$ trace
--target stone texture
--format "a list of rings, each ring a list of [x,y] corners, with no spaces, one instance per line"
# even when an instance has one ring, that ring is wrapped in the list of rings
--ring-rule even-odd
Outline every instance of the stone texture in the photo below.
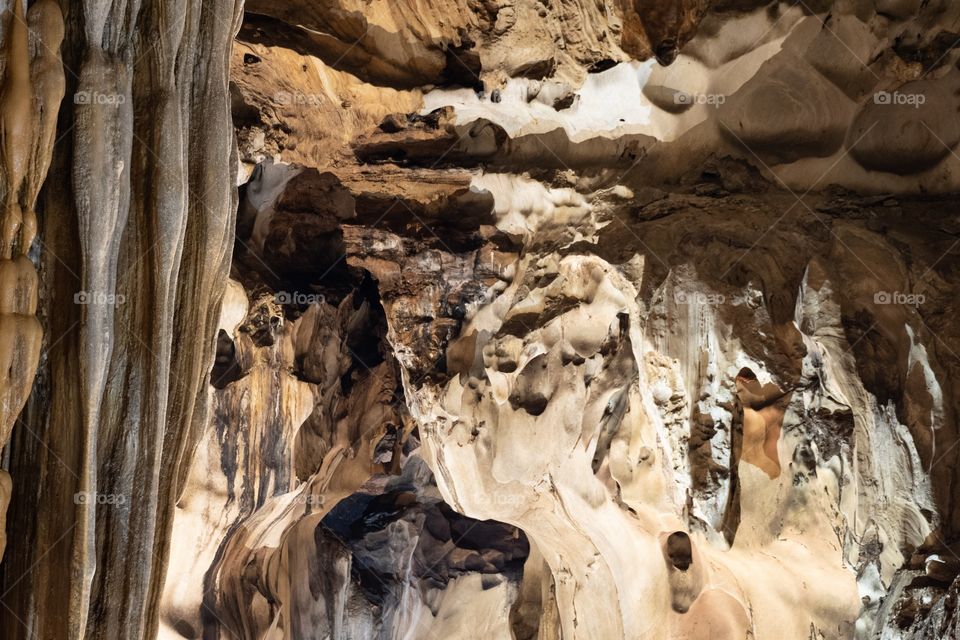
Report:
[[[864,106],[854,121],[849,134],[851,138],[851,153],[866,168],[900,174],[911,173],[931,168],[947,157],[960,141],[960,127],[955,118],[960,104],[950,87],[957,86],[957,77],[948,77],[933,81],[918,80],[878,94],[876,98]]]
[[[166,568],[172,510],[181,488],[185,459],[193,450],[204,417],[215,324],[228,268],[234,221],[233,148],[227,77],[228,48],[240,18],[235,2],[114,3],[97,1],[71,4],[62,28],[54,2],[32,3],[26,20],[32,31],[33,62],[27,67],[27,39],[22,19],[12,15],[8,47],[20,47],[6,62],[6,76],[24,84],[20,90],[3,92],[8,101],[25,91],[27,122],[10,123],[28,142],[4,138],[21,153],[40,148],[7,183],[7,193],[25,193],[24,209],[32,208],[48,163],[52,175],[38,201],[41,242],[30,256],[40,265],[44,343],[43,372],[9,450],[13,497],[8,518],[24,534],[9,537],[3,580],[4,606],[3,637],[151,637],[157,628],[156,601]],[[61,32],[66,99],[57,54]],[[18,113],[12,106],[4,106],[4,115]],[[30,188],[17,188],[26,175]]]
[[[2,4],[0,99],[0,321],[5,327],[0,475],[0,638],[335,638],[846,639],[955,637],[960,515],[957,500],[957,236],[956,25],[960,8],[950,3],[830,2],[437,1],[61,2]],[[925,97],[884,105],[877,91]]]

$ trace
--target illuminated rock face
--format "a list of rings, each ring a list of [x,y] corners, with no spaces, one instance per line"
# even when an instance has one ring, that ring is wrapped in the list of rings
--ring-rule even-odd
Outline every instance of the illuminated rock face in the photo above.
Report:
[[[42,2],[3,2],[4,73],[0,103],[3,155],[2,274],[3,374],[1,439],[7,446],[0,489],[7,534],[2,583],[4,613],[0,637],[91,638],[150,637],[157,625],[156,606],[167,564],[170,519],[205,415],[216,322],[226,281],[235,222],[234,150],[227,80],[229,48],[241,14],[235,2]],[[40,360],[31,399],[14,427]]]
[[[0,444],[7,445],[14,425],[31,390],[40,355],[43,331],[36,316],[38,301],[38,281],[36,269],[28,257],[37,232],[36,202],[50,163],[56,126],[56,112],[64,91],[64,75],[58,52],[63,35],[63,22],[59,7],[54,2],[45,1],[33,4],[28,12],[19,4],[12,7],[7,20],[4,56],[5,66],[0,103],[0,131],[2,135],[3,197],[0,231],[0,359]],[[0,470],[0,524],[5,519],[11,495],[11,480],[7,470]],[[0,559],[6,545],[5,530],[0,529]]]
[[[957,178],[958,6],[948,2],[672,2],[325,0],[5,2],[0,107],[0,356],[0,463],[0,638],[335,639],[844,639],[960,637],[958,468]]]

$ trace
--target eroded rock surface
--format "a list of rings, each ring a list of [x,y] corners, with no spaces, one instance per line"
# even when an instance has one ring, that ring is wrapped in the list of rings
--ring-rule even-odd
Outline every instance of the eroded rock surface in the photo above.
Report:
[[[555,1],[281,1],[2,2],[0,322],[4,327],[0,477],[1,637],[301,640],[305,638],[871,639],[958,638],[957,595],[960,565],[957,258],[959,7],[949,2]]]

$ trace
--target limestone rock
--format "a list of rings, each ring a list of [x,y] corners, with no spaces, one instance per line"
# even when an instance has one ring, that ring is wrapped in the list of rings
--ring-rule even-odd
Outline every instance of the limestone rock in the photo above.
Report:
[[[842,143],[852,105],[843,93],[801,59],[781,55],[765,67],[738,92],[729,98],[718,110],[718,120],[721,131],[732,143],[741,145],[749,152],[756,153],[766,162],[790,162],[807,156],[829,156],[839,149]]]
[[[899,174],[915,173],[931,168],[947,157],[960,141],[960,127],[955,116],[960,103],[950,90],[946,78],[936,82],[921,80],[910,82],[888,91],[879,92],[864,105],[854,121],[849,134],[851,153],[865,168]]]
[[[401,638],[846,640],[956,638],[960,535],[960,402],[957,193],[959,189],[956,3],[855,0],[782,3],[756,1],[297,0],[0,1],[0,496],[0,638],[273,640]]]

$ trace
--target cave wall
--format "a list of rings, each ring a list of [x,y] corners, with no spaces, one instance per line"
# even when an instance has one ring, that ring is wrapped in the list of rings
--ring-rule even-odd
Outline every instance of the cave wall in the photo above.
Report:
[[[38,140],[54,173],[38,203],[40,237],[31,256],[39,267],[44,341],[38,381],[10,448],[9,467],[14,480],[8,523],[15,527],[3,568],[4,637],[149,637],[158,623],[153,602],[165,574],[171,511],[183,482],[183,461],[189,458],[205,416],[214,333],[227,274],[235,214],[235,155],[227,80],[229,45],[239,25],[240,5],[234,2],[116,3],[95,1],[76,3],[32,3],[27,15],[63,13],[62,73],[53,64],[59,44],[56,31],[36,48],[33,116],[42,118]],[[19,49],[6,59],[6,82],[19,81]],[[11,48],[17,46],[19,16],[6,12]],[[17,122],[17,134],[33,141],[30,130]],[[30,209],[38,187],[24,190]],[[6,139],[22,151],[26,140]],[[50,158],[56,109],[60,111]],[[66,100],[52,95],[62,90],[65,76]],[[53,16],[42,27],[53,30]],[[20,374],[33,378],[26,365]]]
[[[921,638],[954,636],[960,512],[957,508],[956,214],[957,6],[943,1],[736,2],[304,1],[38,2],[3,6],[2,164],[5,361],[0,502],[9,536],[0,572],[3,638],[182,638]]]

